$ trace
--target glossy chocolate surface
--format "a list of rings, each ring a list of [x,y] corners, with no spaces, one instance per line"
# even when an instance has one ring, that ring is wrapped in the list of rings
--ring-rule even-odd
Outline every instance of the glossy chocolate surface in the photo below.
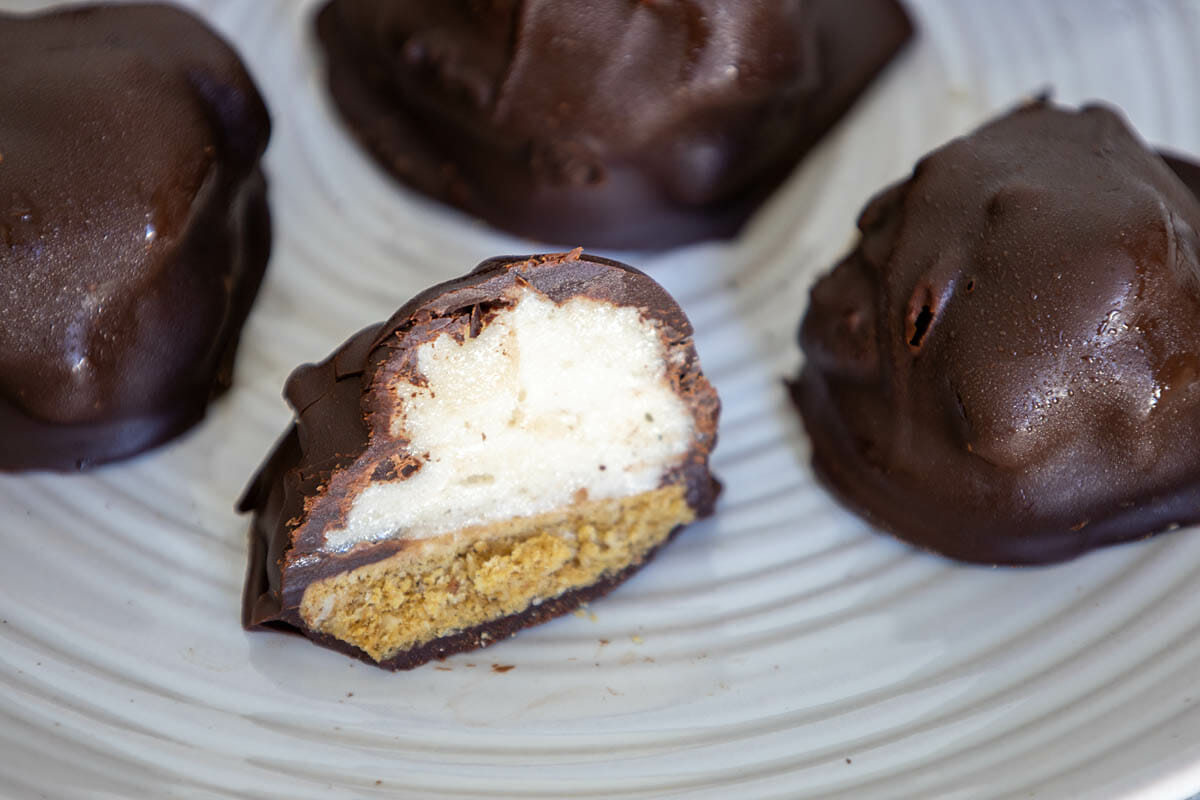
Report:
[[[656,248],[736,234],[751,213],[846,110],[911,35],[911,24],[895,0],[687,1],[448,0],[444,2],[333,0],[319,14],[316,27],[327,56],[331,93],[347,124],[378,161],[404,183],[506,230],[540,240],[600,247]]]
[[[396,480],[394,469],[381,476],[376,468],[393,464],[395,444],[372,436],[372,425],[387,427],[395,400],[389,384],[400,371],[416,369],[416,348],[441,335],[474,336],[501,304],[503,292],[517,285],[527,285],[557,303],[580,296],[636,308],[659,323],[659,334],[674,358],[668,372],[673,387],[693,414],[697,440],[676,474],[665,477],[686,487],[686,499],[698,517],[710,514],[720,487],[708,471],[708,455],[715,444],[719,400],[702,374],[691,338],[692,326],[674,300],[654,280],[630,266],[575,251],[564,254],[498,257],[484,262],[468,275],[440,284],[414,297],[386,321],[358,332],[323,362],[299,367],[288,379],[284,393],[297,418],[253,477],[238,507],[252,514],[251,553],[243,603],[243,624],[249,628],[272,628],[305,633],[317,642],[365,658],[361,652],[343,642],[308,631],[297,609],[310,582],[387,558],[406,546],[403,538],[385,540],[341,553],[323,552],[324,532],[342,525],[355,495],[373,480]],[[525,612],[434,641],[382,663],[385,668],[407,668],[432,658],[468,649],[565,612],[607,591],[634,572],[636,566],[593,586],[567,594]],[[310,500],[323,497],[319,506]]]
[[[263,274],[270,245],[269,221],[259,160],[269,136],[269,119],[259,94],[234,52],[206,25],[187,13],[166,5],[100,5],[23,16],[0,14],[0,181],[0,470],[80,468],[136,454],[181,433],[200,419],[210,398],[229,386],[237,338]]]
[[[923,548],[969,562],[1032,565],[1068,559],[1098,546],[1136,539],[1200,518],[1200,349],[1200,168],[1179,159],[1166,161],[1143,144],[1116,113],[1100,106],[1071,111],[1040,102],[1019,109],[924,157],[911,178],[876,195],[860,217],[861,241],[852,253],[816,285],[799,337],[808,362],[792,389],[813,441],[813,463],[820,477],[844,502],[877,525]]]

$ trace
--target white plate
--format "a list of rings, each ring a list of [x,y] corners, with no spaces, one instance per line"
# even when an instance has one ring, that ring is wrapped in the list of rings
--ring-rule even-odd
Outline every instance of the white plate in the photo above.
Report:
[[[918,155],[1030,93],[1049,87],[1066,103],[1101,97],[1121,106],[1148,140],[1200,154],[1200,3],[926,0],[912,2],[921,37],[775,199],[741,242],[699,246],[652,258],[627,255],[672,290],[695,322],[702,359],[726,404],[715,466],[727,485],[717,517],[691,529],[639,575],[584,616],[566,617],[491,648],[407,673],[386,674],[291,636],[243,633],[238,624],[247,524],[231,510],[242,484],[289,419],[279,389],[293,365],[321,357],[355,329],[384,317],[419,288],[462,272],[487,255],[540,249],[489,231],[395,186],[360,153],[332,116],[302,4],[280,0],[195,2],[239,46],[266,93],[276,125],[268,158],[277,238],[267,283],[245,335],[234,391],[193,435],[146,458],[81,476],[26,475],[0,478],[0,786],[7,797],[520,797],[1181,798],[1200,789],[1200,532],[1185,531],[1047,569],[993,570],[956,566],[878,536],[813,484],[804,437],[780,384],[800,363],[793,336],[812,282],[851,241],[856,212],[872,192],[907,172]]]

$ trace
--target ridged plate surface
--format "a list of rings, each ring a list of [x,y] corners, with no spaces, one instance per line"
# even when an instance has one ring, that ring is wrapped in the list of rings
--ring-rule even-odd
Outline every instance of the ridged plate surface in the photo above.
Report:
[[[290,417],[279,392],[291,367],[323,356],[354,330],[386,316],[418,289],[463,272],[487,255],[548,249],[502,236],[396,187],[361,154],[332,116],[308,22],[312,5],[286,0],[196,0],[195,5],[238,45],[267,96],[276,126],[268,157],[277,242],[264,291],[246,332],[235,389],[193,435],[148,457],[81,476],[24,475],[0,478],[0,792],[6,797],[360,798],[382,796],[488,798],[1151,798],[1177,800],[1200,789],[1200,531],[1188,530],[1052,568],[1017,571],[961,567],[908,549],[872,531],[814,484],[805,437],[780,383],[801,361],[793,336],[812,282],[851,241],[856,212],[875,190],[905,174],[920,154],[1025,96],[1050,88],[1065,103],[1100,98],[1119,105],[1150,142],[1200,154],[1200,2],[913,0],[920,39],[782,190],[738,243],[698,246],[653,257],[616,253],[648,270],[674,293],[696,324],[699,351],[726,407],[714,466],[727,486],[716,517],[689,530],[631,582],[584,614],[559,620],[488,649],[409,673],[385,674],[289,636],[244,633],[238,624],[247,524],[231,510],[239,489]]]

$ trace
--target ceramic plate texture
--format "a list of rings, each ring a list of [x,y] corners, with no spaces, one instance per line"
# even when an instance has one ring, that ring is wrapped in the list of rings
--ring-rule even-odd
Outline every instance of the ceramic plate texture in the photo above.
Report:
[[[195,433],[151,455],[84,475],[0,477],[0,795],[13,798],[367,798],[371,797],[522,798],[1183,798],[1200,790],[1200,530],[1187,530],[1046,569],[1008,570],[958,566],[898,545],[838,506],[812,479],[806,439],[780,382],[801,363],[794,335],[812,283],[852,241],[857,211],[879,187],[906,174],[920,154],[1044,88],[1068,104],[1098,98],[1119,105],[1148,142],[1200,154],[1200,2],[911,0],[920,37],[734,243],[700,245],[655,256],[608,253],[643,267],[675,294],[695,324],[702,361],[725,403],[714,467],[727,486],[716,517],[690,529],[629,583],[588,609],[492,647],[407,673],[387,674],[290,636],[244,633],[238,623],[248,523],[231,508],[244,483],[290,417],[279,390],[292,367],[324,356],[353,331],[387,316],[409,296],[494,254],[562,249],[505,237],[396,186],[361,153],[333,116],[309,25],[313,5],[287,0],[196,0],[195,6],[238,46],[266,95],[276,125],[267,159],[277,239],[267,281],[245,333],[235,388]],[[42,4],[7,1],[2,6],[20,11]]]

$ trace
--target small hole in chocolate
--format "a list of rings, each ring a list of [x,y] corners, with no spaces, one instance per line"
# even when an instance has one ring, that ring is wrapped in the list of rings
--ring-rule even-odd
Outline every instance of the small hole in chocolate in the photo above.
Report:
[[[955,395],[957,409],[960,416],[964,421],[968,420],[964,402],[960,393],[956,392]]]
[[[924,305],[917,316],[914,325],[914,333],[908,344],[913,348],[919,348],[933,318],[933,313],[928,305]]]
[[[972,293],[975,287],[975,283],[973,279],[969,279],[964,290],[968,293]]]

